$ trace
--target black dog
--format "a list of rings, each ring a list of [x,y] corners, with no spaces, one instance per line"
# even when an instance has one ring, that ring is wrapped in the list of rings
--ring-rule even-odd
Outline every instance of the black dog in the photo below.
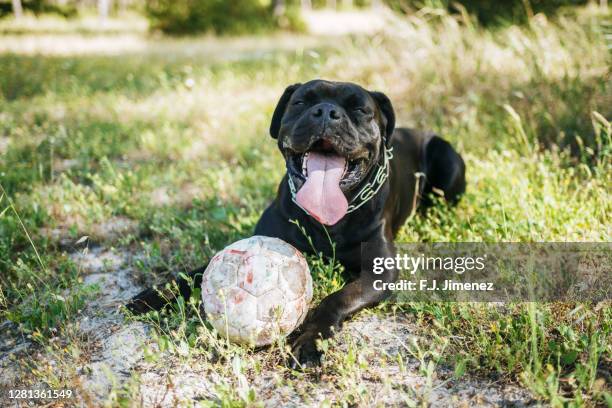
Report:
[[[391,282],[397,279],[397,271],[388,271],[378,276],[360,266],[370,264],[361,257],[361,243],[370,242],[377,252],[367,257],[394,257],[393,239],[407,218],[418,207],[432,204],[429,196],[432,191],[442,194],[448,202],[454,203],[465,190],[465,167],[462,159],[447,142],[435,135],[402,128],[395,129],[395,116],[390,100],[382,93],[370,92],[355,84],[315,80],[304,84],[291,85],[283,93],[273,114],[270,131],[286,161],[287,173],[280,184],[276,198],[264,212],[255,229],[255,234],[281,238],[305,253],[312,253],[312,249],[305,236],[291,220],[297,220],[311,238],[316,250],[331,257],[333,249],[329,237],[334,242],[336,259],[341,263],[352,280],[339,291],[328,296],[310,313],[293,344],[293,353],[300,364],[317,363],[321,357],[315,343],[317,339],[331,336],[349,316],[363,308],[377,304],[390,293],[373,289],[374,279]],[[165,300],[155,290],[149,289],[136,296],[128,306],[134,313],[161,308]],[[188,297],[190,284],[179,280],[181,294]],[[203,267],[193,272],[196,286],[200,284]]]

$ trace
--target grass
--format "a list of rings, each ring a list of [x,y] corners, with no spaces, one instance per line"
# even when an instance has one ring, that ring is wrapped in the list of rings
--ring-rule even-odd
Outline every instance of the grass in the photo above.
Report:
[[[76,366],[87,362],[90,345],[78,336],[77,324],[84,304],[95,295],[97,289],[83,284],[83,274],[67,254],[60,238],[74,242],[87,235],[92,243],[138,253],[132,264],[141,282],[159,281],[170,272],[186,271],[201,264],[216,251],[251,232],[263,208],[274,194],[284,164],[266,130],[276,101],[286,85],[316,77],[353,81],[390,94],[401,124],[432,129],[450,139],[465,156],[468,168],[468,191],[456,209],[436,208],[425,217],[415,217],[402,229],[398,241],[611,241],[612,165],[610,161],[612,102],[609,43],[604,38],[608,16],[596,7],[586,7],[552,21],[536,15],[527,26],[486,31],[469,20],[449,16],[433,10],[390,23],[391,29],[373,36],[335,38],[333,47],[324,38],[305,39],[306,48],[274,47],[275,38],[164,40],[164,53],[151,52],[149,48],[113,55],[113,37],[108,33],[109,53],[63,52],[61,44],[39,56],[16,52],[0,54],[0,312],[48,353],[29,361],[33,378],[57,386],[78,386]],[[341,335],[320,345],[329,351],[321,370],[292,373],[281,365],[287,352],[281,343],[263,352],[228,345],[207,326],[192,298],[175,309],[146,318],[154,329],[145,356],[146,363],[162,368],[169,360],[216,375],[210,405],[245,406],[264,400],[258,376],[275,374],[266,381],[296,392],[303,403],[323,388],[321,378],[334,385],[324,403],[342,405],[381,405],[367,379],[375,377],[382,390],[394,388],[395,378],[378,367],[417,361],[426,384],[402,390],[403,402],[410,406],[427,405],[437,367],[450,367],[457,377],[481,376],[528,387],[538,399],[556,406],[610,405],[610,304],[511,304],[501,307],[479,304],[388,304],[362,314],[413,322],[421,343],[406,340],[398,355],[379,357],[369,344]],[[316,258],[310,260],[318,299],[341,286],[337,266]],[[139,400],[139,373],[134,373],[130,381],[115,386],[109,404],[129,405]],[[133,226],[117,236],[95,232],[97,227],[117,219],[130,220]],[[46,33],[19,31],[13,23],[2,23],[12,45]],[[63,33],[63,25],[52,22],[54,33]],[[47,365],[50,360],[60,363],[62,370]],[[88,35],[73,27],[67,33]]]

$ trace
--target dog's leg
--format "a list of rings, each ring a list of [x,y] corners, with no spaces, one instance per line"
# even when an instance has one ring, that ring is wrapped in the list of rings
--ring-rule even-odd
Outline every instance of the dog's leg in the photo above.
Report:
[[[205,270],[207,265],[206,265],[188,273],[189,280],[179,276],[175,279],[178,289],[178,295],[174,290],[166,289],[164,285],[158,288],[149,288],[144,290],[131,299],[126,308],[135,314],[142,314],[152,310],[160,310],[166,305],[176,300],[177,296],[182,296],[185,300],[189,299],[192,291],[192,287],[201,287],[202,275]]]
[[[361,309],[375,305],[389,296],[391,291],[385,290],[375,290],[374,283],[377,279],[385,283],[395,282],[398,273],[396,269],[386,270],[381,274],[374,274],[372,270],[373,259],[377,257],[394,257],[395,251],[392,245],[384,242],[379,245],[371,245],[376,248],[375,253],[368,254],[358,278],[346,285],[340,290],[324,298],[321,302],[309,315],[305,323],[301,326],[299,335],[293,343],[293,356],[289,363],[294,368],[314,365],[320,362],[321,352],[317,350],[316,340],[331,337],[341,326],[343,321]]]
[[[191,294],[192,287],[201,287],[202,275],[209,263],[187,274],[190,279],[188,280],[184,279],[180,276],[173,280],[177,283],[179,291],[176,295],[173,290],[165,290],[165,284],[156,289],[154,288],[149,288],[136,295],[125,307],[135,314],[141,314],[153,310],[160,310],[166,305],[176,300],[178,294],[187,300]],[[280,218],[272,205],[266,209],[258,223],[255,230],[255,235],[261,235],[273,237],[282,237],[281,233],[285,225],[282,218]]]

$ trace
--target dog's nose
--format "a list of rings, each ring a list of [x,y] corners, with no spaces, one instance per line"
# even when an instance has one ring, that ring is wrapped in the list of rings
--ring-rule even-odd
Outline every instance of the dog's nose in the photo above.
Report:
[[[333,104],[327,103],[322,103],[317,105],[312,108],[312,116],[319,119],[328,119],[332,121],[336,121],[342,118],[338,107]]]

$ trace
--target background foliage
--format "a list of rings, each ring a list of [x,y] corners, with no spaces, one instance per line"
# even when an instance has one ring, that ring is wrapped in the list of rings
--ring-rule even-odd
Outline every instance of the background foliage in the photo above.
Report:
[[[272,28],[273,24],[272,12],[257,0],[238,0],[234,1],[214,0],[154,0],[146,2],[145,9],[154,29],[159,29],[167,33],[178,34],[206,32],[213,32],[218,34],[237,33],[252,33]]]
[[[132,1],[120,0],[115,3],[109,0],[109,8],[115,12],[130,9],[145,13],[150,21],[152,29],[171,34],[191,34],[205,32],[224,34],[256,33],[277,28],[300,30],[304,28],[299,15],[304,5],[309,3],[308,8],[318,9],[332,6],[339,9],[349,6],[360,8],[372,7],[383,3],[383,1],[362,0],[346,1],[313,0],[305,3],[299,0],[171,0]],[[527,22],[529,17],[541,12],[552,17],[558,10],[566,7],[586,4],[588,0],[506,0],[502,2],[490,0],[385,0],[384,3],[397,12],[410,13],[423,8],[443,9],[457,13],[466,12],[474,16],[482,25],[521,24]],[[47,0],[22,0],[22,9],[36,14],[47,13],[54,13],[67,17],[74,17],[79,13],[86,13],[95,8],[95,0],[69,0],[65,1]],[[10,15],[12,9],[11,0],[0,0],[0,16]]]

